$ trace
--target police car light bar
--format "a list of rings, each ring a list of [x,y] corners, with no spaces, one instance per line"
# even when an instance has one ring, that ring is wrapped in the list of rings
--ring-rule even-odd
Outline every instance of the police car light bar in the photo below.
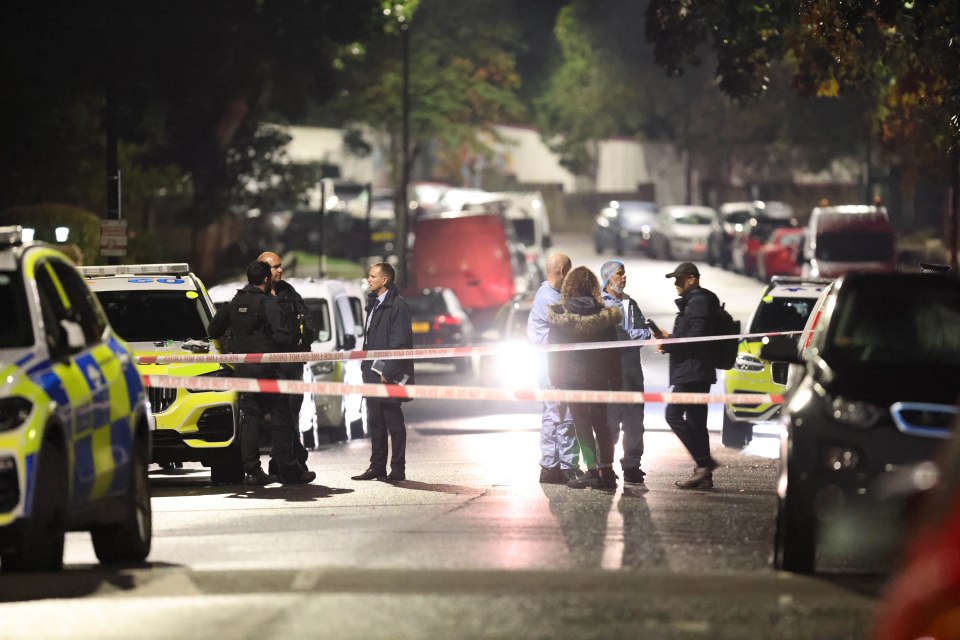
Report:
[[[4,226],[0,228],[0,245],[9,245],[14,246],[22,244],[22,228],[19,226]]]
[[[103,266],[83,266],[78,268],[81,274],[88,277],[122,275],[183,275],[190,272],[188,263],[159,263],[154,264],[115,265]]]

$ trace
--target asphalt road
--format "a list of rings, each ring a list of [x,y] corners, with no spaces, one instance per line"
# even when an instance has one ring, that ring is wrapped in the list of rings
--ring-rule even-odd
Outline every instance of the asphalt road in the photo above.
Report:
[[[418,400],[406,406],[409,429],[407,482],[397,486],[349,480],[368,465],[369,441],[332,445],[311,453],[309,464],[320,475],[312,486],[209,487],[206,469],[153,472],[154,544],[147,566],[106,569],[97,566],[88,534],[68,534],[65,570],[59,574],[15,576],[0,573],[0,638],[810,638],[865,638],[884,578],[850,573],[841,559],[813,578],[775,572],[769,566],[773,529],[776,439],[765,432],[746,451],[723,450],[715,433],[713,447],[720,464],[712,492],[677,490],[672,483],[690,472],[693,464],[663,421],[663,406],[648,406],[645,462],[646,486],[621,486],[615,494],[537,483],[539,405]],[[663,275],[675,265],[637,260],[628,262],[628,290],[663,327],[671,327],[673,290]],[[704,269],[704,284],[725,299],[736,317],[746,319],[762,285],[727,273]],[[666,358],[650,353],[643,357],[649,390],[666,389]],[[421,384],[462,384],[450,366],[426,364],[417,374]],[[575,260],[597,269],[602,261],[584,253],[582,243],[569,241]],[[719,427],[719,407],[711,407],[712,426]]]

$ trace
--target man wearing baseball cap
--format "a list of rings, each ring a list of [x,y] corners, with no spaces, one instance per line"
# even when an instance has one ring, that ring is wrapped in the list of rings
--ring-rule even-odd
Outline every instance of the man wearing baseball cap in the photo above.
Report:
[[[673,279],[679,297],[676,301],[678,310],[672,334],[661,333],[660,337],[686,338],[711,335],[711,321],[719,314],[719,300],[715,294],[700,286],[700,274],[696,264],[684,261],[665,277]],[[713,487],[712,472],[718,465],[711,455],[707,428],[708,406],[704,404],[668,404],[665,410],[666,421],[693,458],[696,465],[692,476],[674,483],[681,489],[709,489]],[[675,393],[707,393],[716,379],[716,371],[706,352],[706,342],[663,344],[660,349],[670,355],[669,370],[669,381]]]

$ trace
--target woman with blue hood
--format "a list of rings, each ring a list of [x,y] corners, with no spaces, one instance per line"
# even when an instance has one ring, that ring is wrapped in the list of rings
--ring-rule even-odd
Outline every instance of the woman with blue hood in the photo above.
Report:
[[[572,270],[563,281],[560,304],[552,305],[548,308],[549,343],[578,343],[616,341],[616,327],[622,322],[622,313],[617,309],[604,307],[601,298],[599,282],[594,273],[582,265]],[[618,479],[612,468],[615,444],[607,424],[606,405],[602,403],[570,403],[569,408],[572,415],[582,458],[588,469],[584,476],[570,480],[566,485],[572,488],[598,488],[615,491]],[[620,390],[621,384],[620,355],[616,349],[595,349],[577,351],[553,352],[549,353],[549,368],[551,383],[561,389],[594,390]]]
[[[620,461],[625,484],[640,484],[644,482],[645,473],[641,468],[641,460],[644,450],[644,403],[625,404],[613,403],[607,407],[607,422],[615,445],[623,431],[623,457]],[[600,272],[603,304],[607,307],[621,310],[624,319],[616,329],[617,339],[623,341],[652,339],[653,335],[636,301],[624,292],[627,278],[624,264],[618,260],[609,260],[602,265]],[[619,349],[622,374],[622,390],[644,392],[644,378],[641,363],[640,347]]]

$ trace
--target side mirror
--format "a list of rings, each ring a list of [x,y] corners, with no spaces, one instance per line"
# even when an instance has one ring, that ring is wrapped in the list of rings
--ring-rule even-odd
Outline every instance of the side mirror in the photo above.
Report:
[[[356,336],[348,334],[344,336],[343,343],[343,349],[348,351],[356,349],[356,342],[357,344]]]
[[[85,348],[86,344],[85,336],[82,328],[80,324],[74,321],[64,319],[59,322],[64,334],[67,346],[71,352],[79,351]]]
[[[542,239],[542,245],[543,249],[548,249],[552,247],[553,246],[552,241],[552,239],[550,235],[544,235]]]
[[[769,361],[778,361],[796,364],[802,363],[796,338],[789,336],[774,336],[769,338],[769,342],[763,345],[760,352],[760,357]]]

